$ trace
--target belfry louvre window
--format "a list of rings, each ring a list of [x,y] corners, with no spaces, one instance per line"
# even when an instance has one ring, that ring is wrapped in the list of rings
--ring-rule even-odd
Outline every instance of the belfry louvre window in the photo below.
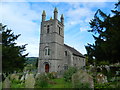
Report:
[[[44,51],[45,53],[45,55],[50,55],[50,50],[47,46]]]
[[[47,33],[49,33],[50,29],[49,24],[47,27]]]
[[[59,36],[60,34],[61,28],[59,26]]]
[[[60,36],[61,32],[61,27],[60,26],[56,26],[58,27],[58,33]]]
[[[45,50],[45,55],[47,55],[47,47]]]
[[[67,56],[67,51],[65,51],[65,56]]]

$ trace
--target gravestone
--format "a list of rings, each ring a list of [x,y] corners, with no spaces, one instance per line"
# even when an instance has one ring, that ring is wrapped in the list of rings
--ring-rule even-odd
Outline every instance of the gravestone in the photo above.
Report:
[[[20,80],[20,81],[24,81],[25,80],[25,76],[23,75]]]
[[[0,82],[0,90],[2,90],[2,82]]]
[[[25,80],[25,88],[34,88],[35,83],[35,79],[33,74],[28,74]]]
[[[106,70],[109,72],[110,71],[110,67],[107,65],[105,65]]]
[[[94,86],[93,77],[86,72],[82,70],[78,71],[77,73],[73,74],[72,79],[72,83],[73,87],[74,87],[78,86],[77,88],[80,88],[78,85],[81,84],[86,85],[84,84],[88,85],[88,89],[89,88],[94,88]],[[86,88],[87,88],[87,87],[83,87]]]
[[[6,76],[6,78],[3,83],[3,88],[10,88],[10,83],[11,83],[8,76],[7,78]]]
[[[39,77],[39,76],[42,74],[38,73],[35,75],[35,79]]]
[[[29,74],[28,73],[25,75],[25,79],[27,79]]]
[[[2,73],[0,73],[0,90],[2,89]]]
[[[105,74],[100,73],[98,75],[97,73],[96,79],[97,83],[107,83],[108,81],[107,80],[107,76],[103,75]]]
[[[19,75],[17,74],[11,74],[10,76],[10,80],[19,80]]]

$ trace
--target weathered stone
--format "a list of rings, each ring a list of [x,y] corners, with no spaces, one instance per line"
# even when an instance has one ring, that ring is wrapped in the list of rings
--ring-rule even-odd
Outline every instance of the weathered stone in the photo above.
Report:
[[[11,83],[9,79],[9,77],[6,77],[5,81],[3,83],[3,88],[10,88],[10,83]]]
[[[106,70],[109,72],[110,71],[110,67],[107,65],[105,65]]]
[[[40,75],[40,73],[37,73],[35,77],[36,78],[38,78]]]
[[[23,75],[20,80],[21,81],[25,80],[25,76]]]
[[[35,83],[35,79],[33,74],[28,74],[26,79],[25,80],[25,88],[34,88]]]
[[[15,74],[11,74],[10,76],[10,80],[15,80],[13,79],[18,80],[19,80],[19,75]]]
[[[25,76],[25,81],[27,79],[29,74],[27,73]]]
[[[84,71],[82,70],[78,71],[77,73],[73,74],[72,79],[72,83],[74,88],[75,87],[77,86],[75,85],[83,84],[83,85],[87,84],[88,85],[88,88],[94,88],[94,86],[93,77]],[[77,87],[78,89],[79,87],[80,86]],[[87,87],[83,87],[86,88],[87,88]]]
[[[99,73],[98,75],[97,73],[96,79],[97,83],[107,83],[108,81],[107,80],[107,76],[106,76],[103,74]]]
[[[2,73],[0,73],[0,90],[2,89]]]
[[[2,82],[0,82],[0,90],[2,90]]]
[[[0,73],[0,90],[2,90],[2,73]]]

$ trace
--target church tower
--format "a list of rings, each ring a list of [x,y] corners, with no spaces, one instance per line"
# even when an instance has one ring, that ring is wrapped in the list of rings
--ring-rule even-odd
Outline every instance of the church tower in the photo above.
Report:
[[[64,49],[63,51],[64,47],[63,49],[64,45],[64,18],[62,13],[61,17],[59,22],[58,17],[58,11],[56,7],[54,10],[54,16],[53,20],[51,16],[50,20],[46,20],[46,13],[47,12],[43,11],[42,16],[41,28],[40,39],[39,56],[38,71],[38,73],[51,72],[59,72],[62,68],[62,66],[61,66],[64,56]]]

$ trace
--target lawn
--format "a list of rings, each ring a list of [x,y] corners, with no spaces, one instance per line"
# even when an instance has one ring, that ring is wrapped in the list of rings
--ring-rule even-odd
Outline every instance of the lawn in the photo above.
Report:
[[[72,88],[72,83],[70,82],[65,82],[63,78],[55,78],[57,79],[52,79],[48,80],[48,86],[42,88]],[[19,81],[13,80],[11,84],[11,88],[25,88],[25,83],[23,83]],[[42,87],[37,87],[40,88]]]
[[[59,78],[55,79],[52,79],[49,83],[48,87],[46,88],[72,88],[72,83],[70,82],[65,82],[63,78]]]

